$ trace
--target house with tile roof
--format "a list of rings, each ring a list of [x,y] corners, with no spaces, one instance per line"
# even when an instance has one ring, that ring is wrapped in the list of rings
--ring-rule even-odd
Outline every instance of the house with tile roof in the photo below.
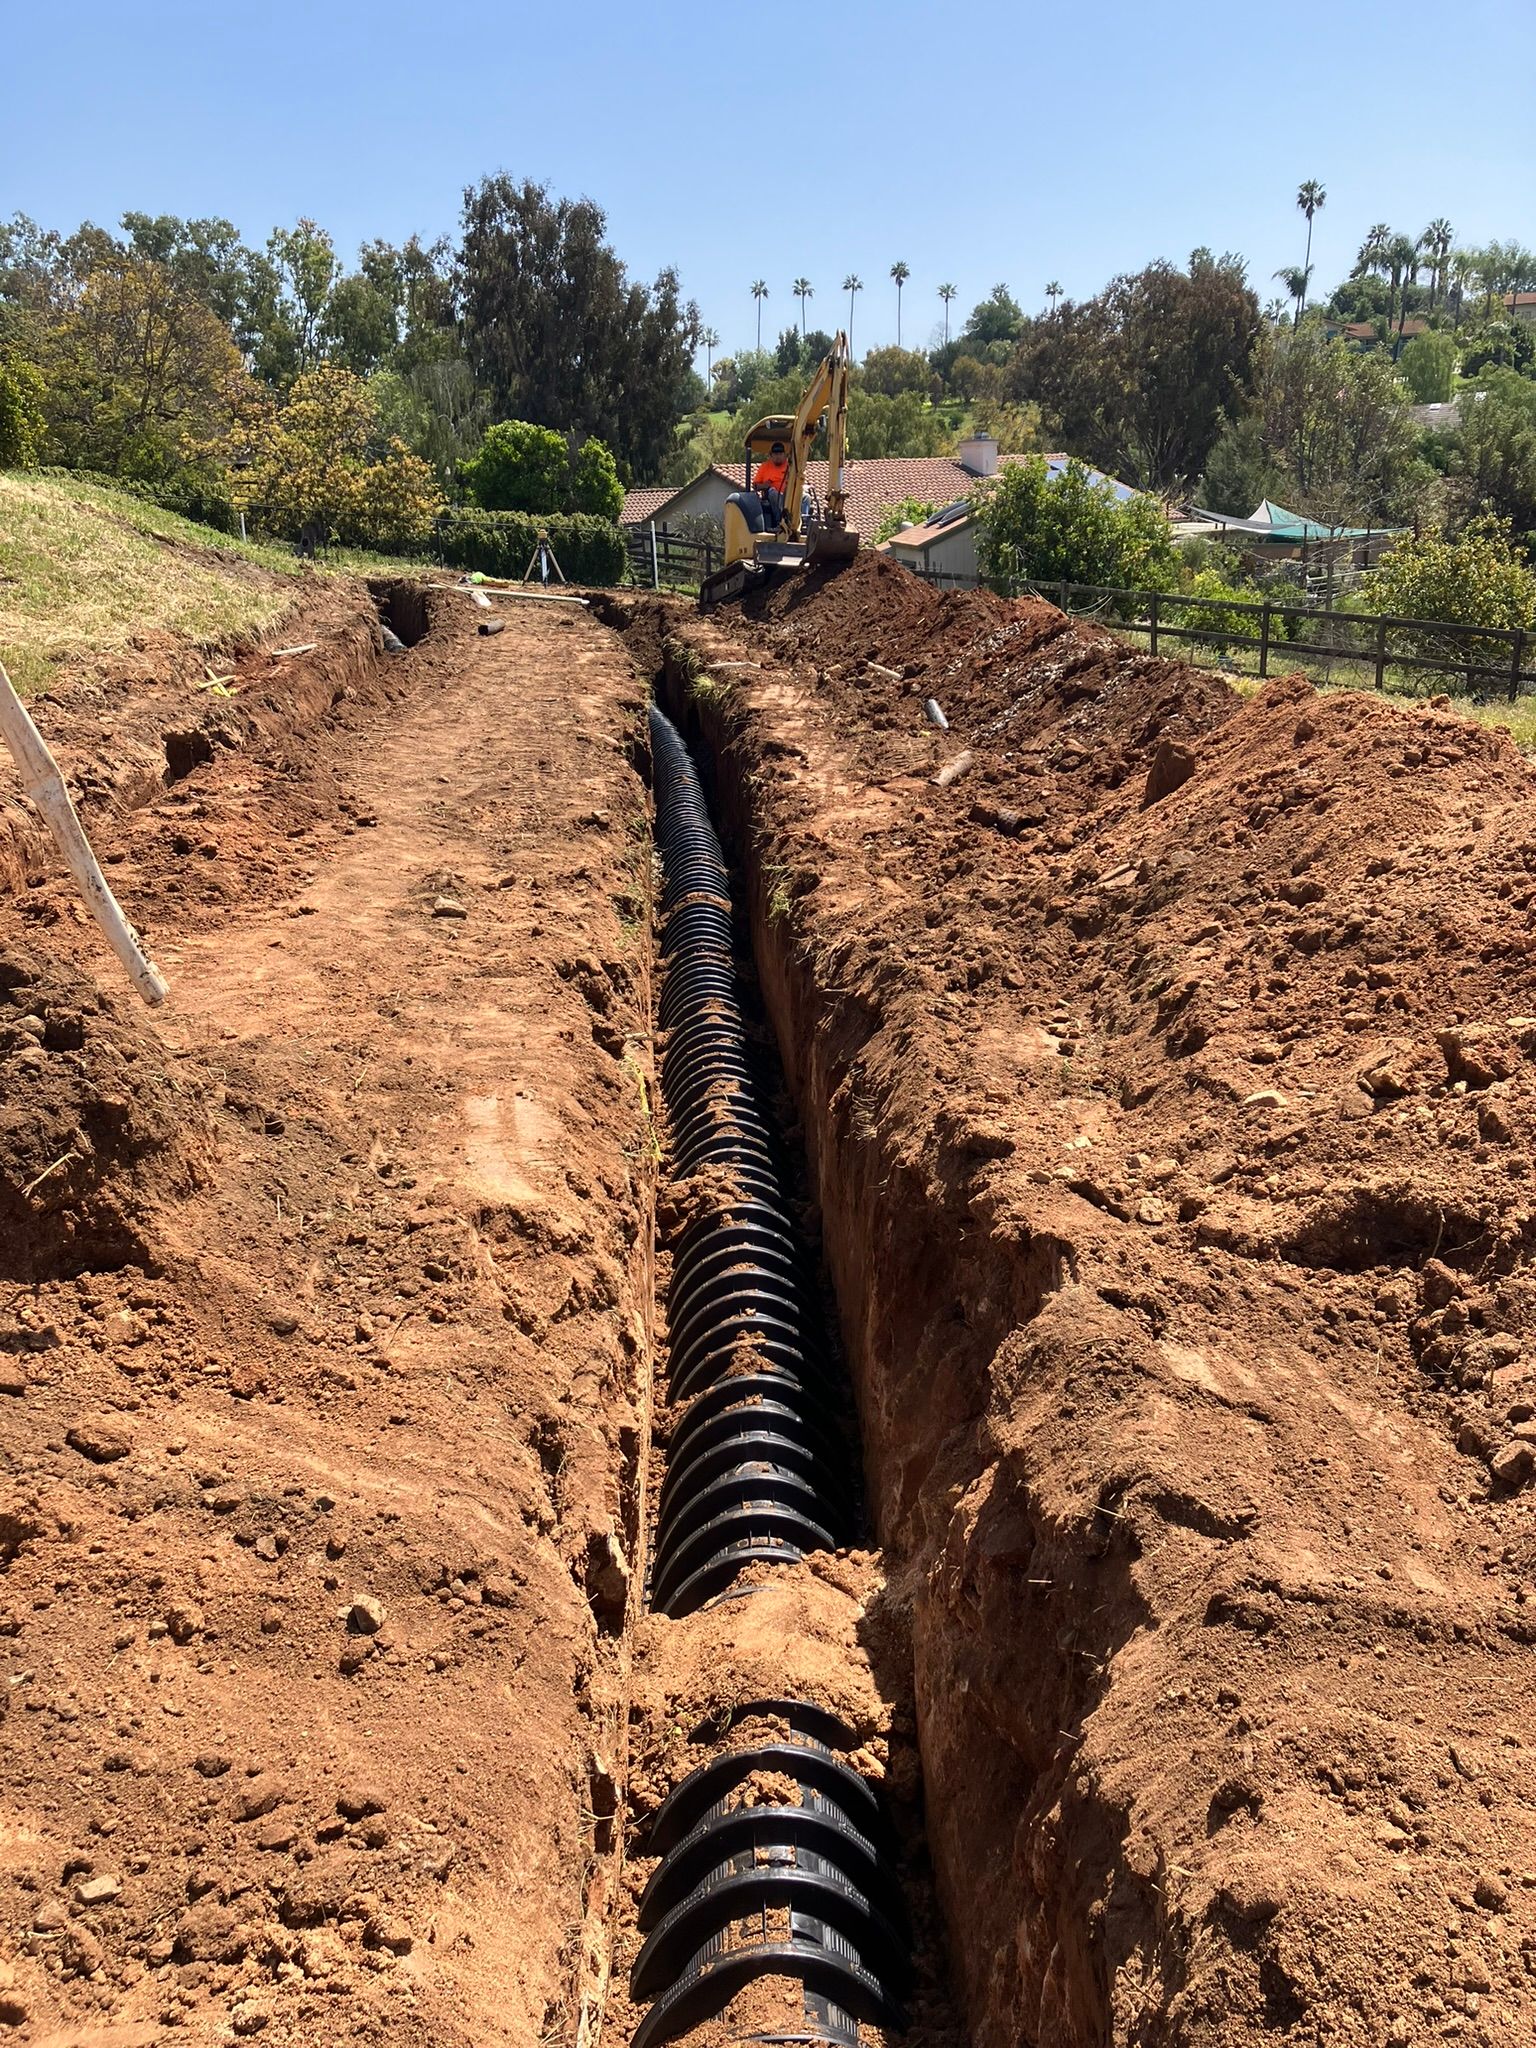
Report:
[[[1023,457],[1000,455],[995,441],[988,435],[975,435],[960,443],[953,456],[851,458],[843,465],[848,524],[869,543],[883,516],[910,500],[942,506],[968,496],[978,482]],[[748,486],[745,463],[739,470],[716,464],[676,491],[632,490],[626,496],[620,515],[620,525],[643,525],[654,521],[659,531],[689,518],[703,517],[721,525],[728,496]],[[821,502],[826,490],[828,464],[814,460],[807,466],[807,488],[814,501]]]
[[[968,584],[979,580],[979,561],[975,541],[974,517],[968,493],[933,512],[925,522],[903,527],[881,544],[882,550],[918,573],[942,583]],[[1083,463],[1088,477],[1123,503],[1139,495],[1134,489]],[[1049,475],[1059,476],[1072,458],[1060,452],[1043,456]],[[1003,464],[1028,458],[1003,458]]]

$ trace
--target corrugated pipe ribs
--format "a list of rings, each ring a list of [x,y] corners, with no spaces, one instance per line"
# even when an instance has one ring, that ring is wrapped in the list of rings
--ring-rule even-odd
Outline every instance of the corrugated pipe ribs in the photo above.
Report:
[[[787,1563],[850,1540],[855,1484],[815,1288],[788,1196],[773,1116],[755,1078],[735,959],[728,871],[693,761],[678,731],[656,707],[650,711],[657,835],[663,864],[660,1023],[665,1035],[661,1076],[672,1176],[691,1185],[672,1246],[667,1397],[677,1414],[658,1505],[650,1583],[651,1605],[675,1618],[733,1591],[745,1567]],[[631,1977],[636,2001],[651,2001],[634,2048],[649,2048],[716,2015],[761,1976],[798,1978],[805,1990],[804,2042],[855,2042],[860,2021],[895,2030],[909,1945],[887,1821],[868,1782],[842,1758],[855,1739],[826,1709],[794,1699],[739,1703],[730,1724],[767,1717],[788,1732],[720,1751],[678,1784],[652,1819],[644,1852],[661,1857],[639,1904],[642,1946]],[[747,1781],[775,1786],[798,1803],[741,1803]]]

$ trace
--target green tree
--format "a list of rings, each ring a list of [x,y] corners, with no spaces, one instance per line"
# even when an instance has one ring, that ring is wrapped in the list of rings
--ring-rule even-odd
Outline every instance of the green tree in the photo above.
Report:
[[[1415,402],[1422,405],[1448,402],[1451,396],[1457,353],[1453,336],[1443,332],[1431,331],[1415,337],[1406,344],[1399,360],[1399,371]]]
[[[1197,494],[1200,506],[1246,518],[1265,498],[1282,495],[1283,478],[1263,439],[1263,422],[1256,414],[1246,414],[1225,423],[1212,447]]]
[[[751,291],[757,310],[757,324],[756,347],[760,353],[762,346],[762,311],[763,303],[769,295],[769,288],[764,280],[759,279],[752,282]]]
[[[461,465],[478,447],[489,422],[489,403],[462,357],[456,356],[420,360],[381,370],[368,381],[375,405],[379,431],[388,439],[396,439],[431,465],[443,489],[453,486]]]
[[[866,537],[871,544],[878,545],[905,527],[922,525],[938,508],[933,502],[908,497],[898,504],[887,508],[880,516],[873,534]]]
[[[1293,326],[1298,326],[1303,312],[1310,279],[1310,267],[1287,267],[1275,272],[1274,277],[1285,285],[1288,296],[1294,301]]]
[[[1042,445],[1040,408],[1032,402],[1017,404],[981,396],[973,407],[972,425],[975,432],[989,434],[996,441],[1000,455],[1038,452]]]
[[[979,555],[986,578],[1002,589],[1021,579],[1044,584],[1063,580],[1109,587],[1142,589],[1170,587],[1178,569],[1165,515],[1157,502],[1141,494],[1123,503],[1079,461],[1069,461],[1059,475],[1053,475],[1042,457],[1012,463],[977,488],[973,498]]]
[[[45,382],[40,368],[13,350],[0,350],[0,469],[33,467],[39,458],[45,430]]]
[[[898,347],[888,347],[868,352],[857,374],[863,389],[893,397],[905,391],[913,391],[927,395],[933,382],[933,374],[926,357],[918,351],[908,351]]]
[[[1410,237],[1399,235],[1393,237],[1385,252],[1384,259],[1389,271],[1391,288],[1388,307],[1389,325],[1393,316],[1393,307],[1397,307],[1397,333],[1400,344],[1408,311],[1410,288],[1416,283],[1421,255],[1419,244]]]
[[[477,453],[462,465],[459,477],[468,502],[488,510],[553,513],[564,509],[569,489],[570,461],[566,440],[556,431],[525,421],[503,421],[488,429]]]
[[[498,176],[466,191],[459,275],[464,326],[471,366],[500,414],[579,435],[598,434],[634,475],[654,475],[671,453],[701,329],[696,305],[682,303],[675,271],[663,270],[651,288],[632,280],[604,238],[605,216],[588,201],[553,200],[545,186]]]
[[[1009,365],[1009,396],[1038,403],[1061,445],[1101,468],[1145,489],[1184,490],[1201,474],[1224,421],[1246,407],[1255,385],[1260,324],[1258,303],[1237,257],[1215,259],[1204,249],[1193,251],[1187,272],[1161,262],[1113,281],[1097,298],[1065,304],[1052,318],[1035,322],[1022,339]]]
[[[377,417],[367,384],[336,364],[322,364],[298,376],[284,398],[261,391],[248,399],[238,434],[239,463],[231,479],[235,498],[261,529],[294,539],[318,530],[324,538],[405,551],[424,545],[443,503],[429,466],[396,441],[377,452]]]
[[[958,294],[956,285],[945,281],[936,288],[943,306],[944,336],[944,346],[948,347],[950,336],[950,305]]]
[[[611,450],[597,437],[588,437],[577,451],[571,467],[569,499],[571,510],[615,521],[623,504],[624,491]]]
[[[814,296],[814,287],[807,278],[797,277],[792,287],[792,294],[800,301],[801,317],[800,323],[802,343],[804,339],[806,316],[806,303],[809,297]]]
[[[228,328],[161,265],[120,253],[95,265],[72,305],[49,335],[45,364],[50,450],[64,464],[153,479],[167,475],[180,465],[190,442],[208,442],[229,428],[233,395],[245,373]]]
[[[1382,222],[1371,225],[1363,242],[1357,258],[1356,269],[1357,275],[1384,269],[1386,252],[1392,240],[1392,232],[1388,223]]]
[[[1514,545],[1507,522],[1487,516],[1473,521],[1454,539],[1438,534],[1406,535],[1388,550],[1377,567],[1360,578],[1359,599],[1363,609],[1399,618],[1513,630],[1536,628],[1536,578],[1524,549]],[[1508,666],[1509,642],[1475,641],[1454,646],[1454,657],[1475,665]],[[1416,652],[1445,655],[1452,644],[1430,631],[1410,637]]]
[[[853,359],[854,305],[855,295],[863,289],[863,280],[851,272],[843,279],[842,290],[848,293],[849,299],[848,325],[847,329],[849,345],[850,359]]]
[[[1509,369],[1489,371],[1478,394],[1463,398],[1461,424],[1452,449],[1453,503],[1463,519],[1487,512],[1512,523],[1515,533],[1536,544],[1536,382]]]
[[[1431,273],[1430,315],[1434,315],[1447,290],[1451,252],[1454,239],[1454,231],[1449,221],[1443,217],[1439,217],[1429,223],[1421,238],[1421,245],[1429,261]]]
[[[1025,324],[1022,310],[1003,282],[993,286],[991,293],[974,307],[959,337],[961,348],[983,360],[990,345],[999,344],[1009,347],[1019,338]]]
[[[1424,483],[1406,396],[1384,351],[1360,353],[1341,340],[1326,341],[1314,327],[1276,338],[1266,358],[1259,398],[1264,443],[1284,482],[1287,505],[1320,520],[1343,525],[1381,525],[1412,514],[1415,493]]]
[[[399,343],[397,300],[384,282],[361,271],[338,278],[325,303],[320,322],[320,338],[326,358],[364,377],[391,359]]]
[[[311,219],[302,216],[292,229],[275,229],[268,240],[265,264],[260,266],[253,288],[253,316],[261,331],[255,354],[256,371],[268,381],[282,386],[319,363],[324,352],[324,317],[341,269],[331,236]]]
[[[892,397],[854,387],[849,396],[849,445],[858,455],[870,457],[914,457],[944,453],[952,439],[941,419],[918,393],[909,390]]]

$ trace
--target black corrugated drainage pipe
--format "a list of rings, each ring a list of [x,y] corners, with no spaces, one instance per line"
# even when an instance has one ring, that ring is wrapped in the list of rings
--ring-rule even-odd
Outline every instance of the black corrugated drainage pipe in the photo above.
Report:
[[[649,1593],[654,1607],[676,1618],[727,1592],[746,1565],[789,1562],[849,1539],[850,1456],[837,1427],[837,1390],[809,1272],[785,1186],[774,1122],[754,1080],[735,964],[728,872],[693,761],[675,727],[653,706],[650,713],[658,842],[663,862],[660,1023],[667,1035],[660,1068],[672,1173],[682,1179],[713,1167],[670,1249],[668,1400],[682,1412],[672,1433],[658,1509]],[[856,1739],[822,1708],[797,1700],[738,1704],[732,1721],[767,1714],[787,1725],[789,1736],[722,1751],[680,1783],[653,1818],[646,1847],[660,1859],[639,1905],[644,1942],[631,1978],[636,2000],[653,2000],[634,2045],[649,2048],[717,2014],[761,1975],[799,1978],[805,1990],[805,2042],[855,2042],[859,2020],[897,2029],[909,1944],[886,1820],[868,1782],[839,1757]],[[755,1773],[775,1774],[798,1787],[799,1804],[739,1806],[733,1795]]]

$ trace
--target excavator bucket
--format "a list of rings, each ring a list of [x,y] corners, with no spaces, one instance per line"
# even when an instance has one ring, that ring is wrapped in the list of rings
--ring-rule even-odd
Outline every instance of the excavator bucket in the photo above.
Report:
[[[857,532],[842,526],[819,526],[813,522],[808,532],[807,560],[811,565],[852,559],[859,549],[861,537]]]

